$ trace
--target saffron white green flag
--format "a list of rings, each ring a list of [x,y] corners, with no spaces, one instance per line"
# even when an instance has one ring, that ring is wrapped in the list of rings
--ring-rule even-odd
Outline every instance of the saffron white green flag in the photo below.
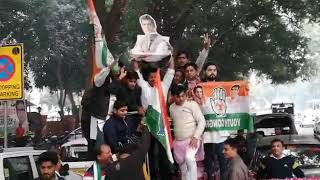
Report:
[[[212,143],[212,139],[215,139],[217,131],[221,134],[228,134],[229,132],[233,132],[240,129],[246,129],[249,131],[253,131],[253,122],[252,117],[249,112],[249,87],[247,81],[233,81],[229,82],[210,82],[202,83],[197,86],[195,90],[195,100],[200,104],[201,108],[206,120],[206,126],[205,131],[203,137],[204,143]]]
[[[101,25],[94,6],[93,0],[88,0],[89,11],[90,15],[90,24],[93,24],[94,28],[95,38],[95,46],[94,57],[96,65],[99,68],[101,68],[109,66],[114,60],[114,59],[107,46],[107,42],[106,41],[104,33],[103,35],[102,27]]]
[[[163,92],[162,85],[160,77],[160,71],[158,68],[155,86],[156,92],[156,97],[153,98],[153,100],[148,107],[146,112],[145,115],[145,122],[148,127],[148,128],[151,133],[162,145],[165,149],[168,157],[168,160],[172,163],[174,162],[171,150],[172,146],[172,139],[170,127],[169,120],[165,104],[165,100]]]

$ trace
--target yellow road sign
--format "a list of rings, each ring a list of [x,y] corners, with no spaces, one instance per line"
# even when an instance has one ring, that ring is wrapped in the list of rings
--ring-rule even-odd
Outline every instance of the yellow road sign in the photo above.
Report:
[[[23,91],[24,87],[23,78],[23,44],[16,44],[14,45],[4,45],[0,46],[0,100],[9,100],[22,99],[23,97]]]

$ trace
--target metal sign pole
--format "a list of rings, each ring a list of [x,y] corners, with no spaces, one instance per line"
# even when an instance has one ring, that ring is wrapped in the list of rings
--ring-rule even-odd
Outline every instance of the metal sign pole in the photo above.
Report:
[[[8,135],[7,128],[8,130],[7,115],[7,106],[8,108],[7,103],[7,101],[4,101],[4,148],[7,148],[8,146]]]

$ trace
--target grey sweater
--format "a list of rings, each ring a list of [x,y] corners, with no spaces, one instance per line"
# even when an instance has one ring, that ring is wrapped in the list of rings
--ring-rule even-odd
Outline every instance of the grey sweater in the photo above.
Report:
[[[244,163],[240,156],[237,156],[229,162],[228,172],[227,175],[227,179],[230,180],[249,180],[248,173],[248,169],[246,165]]]

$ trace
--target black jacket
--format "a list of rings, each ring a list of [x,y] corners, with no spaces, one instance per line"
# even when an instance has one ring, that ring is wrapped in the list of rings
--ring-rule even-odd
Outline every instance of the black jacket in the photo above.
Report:
[[[111,83],[110,90],[111,92],[116,95],[117,99],[118,100],[122,101],[127,102],[128,106],[128,110],[129,112],[138,110],[139,109],[137,108],[142,106],[141,99],[141,89],[137,84],[135,88],[136,89],[131,90],[127,88],[127,86],[123,83],[119,81],[114,81]]]
[[[295,159],[294,157],[290,156],[286,156],[280,159],[276,159],[272,157],[268,156],[267,155],[262,161],[261,167],[259,173],[258,171],[258,175],[259,179],[267,178],[268,179],[278,179],[293,178],[293,174],[294,175],[298,178],[304,178],[305,176],[299,165],[299,164]]]
[[[150,145],[150,133],[149,133],[147,128],[145,127],[144,126],[140,139],[137,144],[137,148],[130,153],[130,156],[124,159],[120,159],[120,160],[114,163],[107,168],[106,171],[107,176],[106,179],[111,180],[144,180],[144,176],[142,166]]]
[[[101,87],[96,87],[95,85],[90,89],[84,93],[81,103],[82,107],[81,122],[81,127],[84,134],[85,138],[89,139],[90,135],[90,128],[91,116],[93,116],[100,119],[105,119],[108,114],[109,104],[110,94],[110,90],[109,86],[110,82],[110,78],[108,76],[106,79],[105,85],[104,83]]]
[[[123,149],[126,145],[130,143],[130,137],[133,135],[134,131],[132,128],[132,123],[126,119],[127,118],[123,119],[117,117],[113,115],[108,119],[104,125],[103,130],[104,137],[105,143],[109,145],[111,147],[112,153],[117,153],[121,151],[123,151]]]

